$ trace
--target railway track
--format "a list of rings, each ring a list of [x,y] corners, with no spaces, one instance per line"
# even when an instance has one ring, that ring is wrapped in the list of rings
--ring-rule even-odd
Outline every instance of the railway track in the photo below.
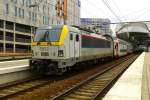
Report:
[[[47,84],[48,83],[52,82],[55,80],[48,78],[44,78],[46,77],[39,76],[39,77],[28,79],[23,80],[13,83],[8,84],[0,87],[0,100],[2,99],[6,99],[16,95],[22,94],[20,93],[25,92],[29,90],[31,91],[31,90]]]
[[[94,75],[95,76],[92,76],[86,80],[85,80],[62,93],[52,98],[52,100],[100,100],[102,97],[103,92],[111,85],[115,82],[114,81],[118,79],[118,78],[125,70],[138,56],[139,55],[133,55],[132,57],[130,56],[125,59],[121,60],[121,61],[116,63],[110,67],[99,73]]]
[[[118,66],[120,65],[121,67],[122,62],[127,62],[129,61],[126,59],[131,59],[132,61],[130,63],[138,56],[130,57],[132,56],[127,56],[127,57],[119,59],[109,64],[105,64],[108,66],[111,66],[109,67],[97,74],[80,83],[72,88],[68,90],[66,91],[68,92],[63,93],[60,95],[53,98],[55,100],[59,100],[65,98],[70,98],[67,100],[71,100],[70,95],[72,96],[78,94],[82,94],[82,96],[87,96],[91,94],[89,93],[94,93],[94,95],[97,88],[99,90],[97,91],[101,91],[99,89],[100,86],[102,90],[103,84],[108,84],[107,82],[111,81],[110,80],[110,76],[114,75],[115,74],[108,75],[110,74],[105,75],[105,73],[113,68],[113,67]],[[2,86],[0,86],[0,100],[10,98],[14,96],[17,96],[25,92],[30,92],[34,89],[38,89],[39,87],[44,86],[51,83],[55,82],[59,80],[61,80],[68,77],[72,77],[70,76],[64,76],[62,77],[50,77],[52,78],[39,77],[32,79],[24,80],[23,82],[13,83],[15,84],[10,84]],[[82,84],[86,84],[84,83],[88,84],[83,86],[85,87],[81,88]],[[87,90],[83,90],[87,87],[85,86],[89,86]],[[98,75],[101,75],[102,78],[98,78]],[[93,81],[93,83],[89,83],[92,79]],[[79,89],[79,91],[75,92],[72,91],[77,90]],[[81,98],[75,98],[79,100]],[[94,81],[95,79],[96,77],[96,81]],[[126,65],[128,63],[124,64]],[[72,93],[74,94],[70,94],[71,93]],[[68,96],[70,97],[65,97]],[[103,74],[103,78],[102,76]]]

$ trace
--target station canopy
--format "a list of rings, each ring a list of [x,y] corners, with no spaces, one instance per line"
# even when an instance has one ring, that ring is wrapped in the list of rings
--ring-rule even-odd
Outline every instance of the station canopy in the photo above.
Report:
[[[137,22],[130,22],[128,23],[122,23],[118,25],[117,24],[116,31],[117,37],[122,39],[133,43],[137,45],[145,45],[145,42],[150,40],[150,25],[149,23]]]

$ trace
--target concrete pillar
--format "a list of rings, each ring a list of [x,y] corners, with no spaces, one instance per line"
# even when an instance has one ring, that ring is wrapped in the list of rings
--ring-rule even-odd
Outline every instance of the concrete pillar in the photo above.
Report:
[[[33,33],[33,27],[31,25],[31,42],[33,41],[33,37],[32,39]]]
[[[3,51],[5,54],[6,50],[6,21],[3,21]]]
[[[13,46],[13,51],[15,54],[16,50],[16,30],[15,32],[16,28],[16,23],[13,23],[13,35],[14,33],[13,38],[13,43],[14,41]]]
[[[35,28],[31,26],[31,40],[30,47],[31,49],[31,44],[33,40],[33,34],[34,36],[33,28]],[[31,50],[27,51],[30,52],[30,51]]]

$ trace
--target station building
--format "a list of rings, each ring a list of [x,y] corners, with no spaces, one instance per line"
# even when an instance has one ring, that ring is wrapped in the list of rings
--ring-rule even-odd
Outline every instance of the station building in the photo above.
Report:
[[[107,19],[103,18],[81,18],[81,25],[86,25],[90,27],[94,27],[102,34],[107,34],[112,35],[112,30],[111,32],[110,25],[111,21],[110,20],[106,18]]]
[[[32,37],[34,35],[36,28],[41,26],[55,24],[55,25],[60,24],[64,24],[75,25],[80,24],[80,1],[78,0],[0,0],[0,53],[5,53],[9,52],[11,53],[30,52]]]

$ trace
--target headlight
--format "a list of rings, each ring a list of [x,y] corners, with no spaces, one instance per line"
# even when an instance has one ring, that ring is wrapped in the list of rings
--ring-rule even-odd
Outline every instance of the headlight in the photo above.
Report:
[[[64,55],[64,54],[63,50],[58,50],[58,57],[63,57]]]

